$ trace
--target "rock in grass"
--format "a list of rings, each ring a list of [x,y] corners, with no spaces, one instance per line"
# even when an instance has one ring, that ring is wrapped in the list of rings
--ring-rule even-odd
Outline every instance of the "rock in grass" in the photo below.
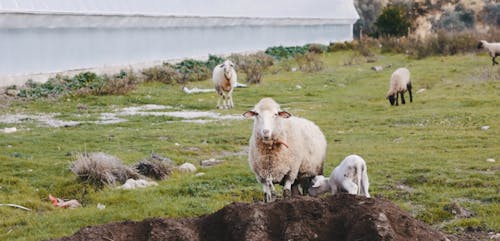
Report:
[[[218,165],[224,162],[223,160],[219,160],[212,158],[207,160],[202,160],[200,163],[201,166],[206,167]]]
[[[497,161],[496,160],[492,158],[487,158],[486,161],[487,162],[493,163]]]
[[[176,168],[182,172],[192,173],[196,172],[197,169],[196,168],[193,164],[189,163],[185,163]]]

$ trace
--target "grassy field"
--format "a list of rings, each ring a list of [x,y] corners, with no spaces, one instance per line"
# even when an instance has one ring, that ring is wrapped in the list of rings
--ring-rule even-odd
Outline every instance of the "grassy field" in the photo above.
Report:
[[[126,96],[72,97],[56,100],[14,101],[6,108],[0,109],[0,117],[9,114],[59,113],[56,118],[62,120],[94,121],[99,119],[100,114],[121,108],[149,104],[172,106],[167,111],[191,110],[216,112],[222,115],[239,115],[248,110],[263,97],[273,97],[290,113],[313,120],[323,131],[329,143],[325,173],[329,173],[346,156],[353,153],[361,155],[367,161],[371,196],[392,200],[417,218],[445,232],[456,233],[470,227],[478,230],[500,232],[500,67],[492,67],[488,56],[474,54],[413,60],[401,55],[377,55],[376,63],[370,63],[348,51],[325,54],[325,69],[316,73],[280,71],[280,66],[275,66],[265,75],[263,84],[236,90],[234,96],[235,108],[230,110],[215,110],[216,97],[215,93],[186,94],[181,91],[181,86],[156,83],[143,84],[136,90]],[[14,203],[33,209],[29,211],[7,207],[0,207],[0,240],[39,240],[70,235],[83,226],[126,220],[141,220],[148,217],[189,217],[213,212],[232,202],[253,202],[262,198],[261,187],[256,181],[248,166],[245,150],[252,128],[253,120],[220,120],[203,124],[184,122],[174,117],[143,115],[122,117],[128,122],[104,125],[85,123],[72,127],[47,127],[30,120],[17,124],[0,123],[0,129],[16,126],[19,131],[9,134],[0,133],[0,203]],[[81,183],[68,168],[74,155],[83,152],[105,152],[119,157],[124,163],[133,164],[154,152],[172,159],[178,164],[189,162],[198,165],[199,161],[215,157],[226,161],[221,166],[199,169],[206,174],[198,178],[192,174],[175,173],[167,180],[159,182],[159,186],[141,190],[129,191],[108,188],[97,190]],[[385,97],[390,75],[395,68],[406,66],[411,70],[414,90],[414,103],[391,108]],[[48,193],[58,197],[81,200],[83,208],[68,210],[53,208],[48,199]],[[455,202],[474,213],[470,218],[456,217],[446,208]],[[391,64],[391,68],[378,72],[371,70],[370,66]],[[190,83],[188,87],[211,87],[208,81]],[[98,202],[107,206],[103,211],[97,208]],[[482,130],[481,126],[490,126],[489,130]],[[491,157],[497,162],[486,162]]]

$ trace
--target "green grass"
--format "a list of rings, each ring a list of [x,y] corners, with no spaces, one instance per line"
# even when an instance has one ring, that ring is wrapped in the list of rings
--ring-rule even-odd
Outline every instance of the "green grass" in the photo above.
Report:
[[[348,154],[357,153],[367,160],[372,196],[392,200],[417,218],[446,232],[461,232],[464,228],[471,227],[500,232],[500,104],[500,82],[497,67],[491,67],[487,56],[465,55],[446,57],[432,57],[421,60],[411,60],[402,55],[378,55],[376,63],[347,65],[354,58],[362,58],[346,51],[329,54],[324,57],[325,69],[318,73],[284,72],[266,74],[261,85],[236,90],[234,94],[235,108],[231,110],[215,110],[216,97],[214,93],[187,95],[182,92],[180,86],[155,83],[144,84],[126,96],[75,97],[27,102],[15,102],[0,111],[0,115],[10,113],[59,113],[58,119],[69,120],[94,121],[102,113],[125,107],[155,104],[172,106],[174,111],[183,109],[218,112],[222,114],[240,114],[249,109],[263,97],[273,97],[287,110],[293,114],[311,119],[321,127],[329,143],[325,172],[329,173]],[[0,128],[16,126],[19,131],[12,134],[0,134],[0,203],[14,203],[34,209],[30,212],[8,207],[0,207],[0,240],[39,240],[70,235],[83,226],[126,220],[141,220],[148,217],[191,217],[213,212],[234,201],[252,202],[262,197],[261,188],[250,171],[245,155],[237,155],[247,146],[252,126],[252,120],[219,121],[200,124],[177,122],[178,118],[143,116],[131,116],[128,122],[109,125],[82,124],[74,127],[58,128],[42,127],[33,122],[13,124],[0,123]],[[100,151],[115,155],[128,164],[133,164],[149,155],[152,151],[172,159],[178,164],[185,162],[195,163],[213,157],[226,160],[223,165],[199,170],[207,174],[199,178],[189,174],[176,173],[156,187],[134,191],[127,191],[108,188],[97,190],[78,181],[68,168],[75,153]],[[392,108],[385,97],[391,72],[402,65],[411,69],[414,92],[425,87],[425,91],[414,95],[414,103]],[[79,199],[85,207],[73,210],[61,210],[52,207],[48,199],[48,193],[59,197]],[[454,201],[476,214],[470,219],[457,219],[443,208]],[[207,88],[211,86],[209,81],[190,83],[191,87]],[[371,65],[394,66],[381,72],[370,70]],[[103,211],[96,208],[98,202],[107,206]],[[495,163],[486,162],[487,157],[497,159]],[[488,131],[480,130],[483,125],[491,126]]]

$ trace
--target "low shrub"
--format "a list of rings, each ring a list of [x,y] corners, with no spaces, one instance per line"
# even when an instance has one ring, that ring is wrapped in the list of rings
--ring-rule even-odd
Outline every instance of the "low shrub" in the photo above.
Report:
[[[312,43],[314,44],[309,44],[305,45],[310,53],[321,54],[328,51],[328,46],[320,44]]]
[[[179,83],[183,83],[196,81],[200,81],[208,79],[210,76],[211,71],[207,68],[207,63],[202,61],[191,59],[187,59],[175,64],[175,68],[180,75],[180,77],[177,82]]]
[[[171,84],[175,82],[179,79],[180,79],[180,75],[171,64],[165,63],[161,66],[156,66],[142,70],[142,74],[144,79],[144,82],[159,82],[167,84]]]
[[[299,69],[304,72],[317,72],[323,69],[324,67],[324,62],[321,60],[320,55],[312,52],[308,52],[308,53],[298,55],[294,58],[299,66]]]
[[[244,73],[246,77],[245,81],[249,83],[257,84],[262,82],[262,76],[265,70],[266,70],[275,63],[272,57],[263,52],[256,52],[258,53],[248,55],[234,54],[229,57],[235,64],[237,69]]]

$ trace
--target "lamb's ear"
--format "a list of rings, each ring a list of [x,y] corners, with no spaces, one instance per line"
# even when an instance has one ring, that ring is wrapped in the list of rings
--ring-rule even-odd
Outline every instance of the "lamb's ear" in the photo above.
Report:
[[[247,118],[253,117],[258,115],[258,113],[254,111],[246,111],[244,114],[243,112],[243,116]]]
[[[280,111],[279,110],[278,115],[283,118],[288,118],[292,116],[289,112],[284,111]]]
[[[220,67],[218,68],[223,68],[224,66],[224,64],[222,64],[218,66]]]

